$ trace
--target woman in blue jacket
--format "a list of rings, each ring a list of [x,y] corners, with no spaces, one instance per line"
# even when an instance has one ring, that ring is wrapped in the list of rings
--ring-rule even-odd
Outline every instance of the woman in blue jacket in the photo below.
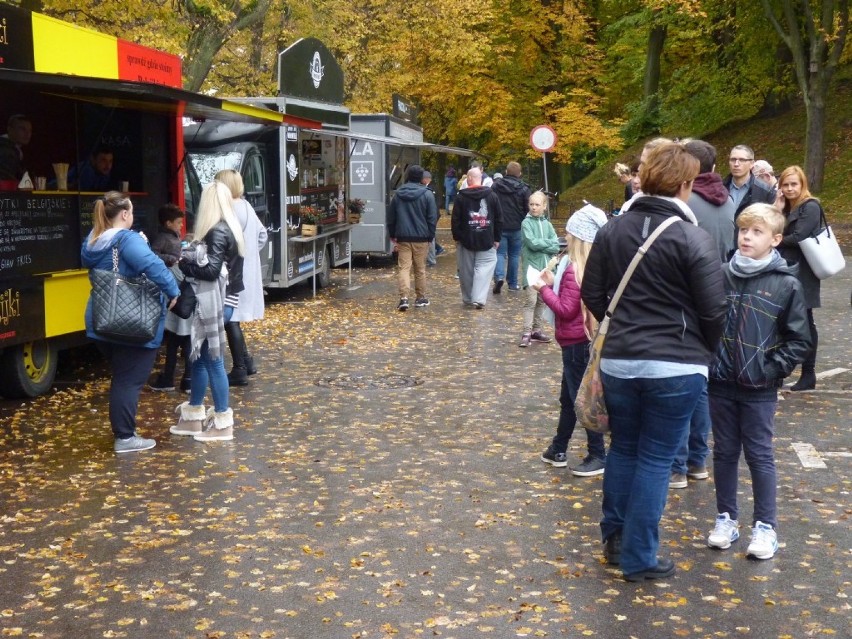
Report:
[[[132,202],[120,192],[110,191],[96,201],[93,212],[93,228],[83,244],[81,251],[82,265],[90,269],[113,270],[112,249],[118,246],[119,256],[118,270],[122,275],[133,277],[145,275],[160,288],[163,295],[163,308],[155,338],[142,345],[108,340],[93,331],[91,297],[87,303],[85,318],[87,336],[95,340],[111,367],[111,380],[109,396],[109,410],[110,422],[115,439],[113,448],[117,454],[151,449],[157,444],[154,440],[141,437],[136,433],[136,417],[139,393],[151,373],[158,349],[162,340],[165,317],[166,299],[171,309],[180,293],[173,276],[163,262],[150,248],[144,236],[131,230],[134,218]]]

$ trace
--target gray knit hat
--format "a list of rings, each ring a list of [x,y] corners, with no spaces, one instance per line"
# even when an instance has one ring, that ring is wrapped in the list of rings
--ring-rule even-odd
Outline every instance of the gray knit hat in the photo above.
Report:
[[[572,215],[569,219],[566,225],[566,231],[573,236],[583,241],[589,242],[593,242],[598,231],[607,221],[607,217],[604,211],[590,204],[586,204]]]

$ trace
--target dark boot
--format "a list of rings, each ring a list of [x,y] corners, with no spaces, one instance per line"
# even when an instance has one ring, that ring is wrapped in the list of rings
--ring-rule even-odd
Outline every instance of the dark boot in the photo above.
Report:
[[[798,381],[791,388],[792,391],[801,391],[814,389],[816,385],[815,368],[818,345],[818,333],[813,318],[813,310],[808,308],[808,317],[812,343],[812,347],[801,367],[801,375]]]
[[[240,326],[239,322],[229,322],[225,324],[225,330],[232,359],[233,367],[228,376],[230,386],[243,386],[248,385],[247,372],[245,361],[245,347],[244,336]]]
[[[246,370],[249,376],[257,374],[257,369],[254,360],[252,356],[248,355],[247,350],[244,358]]]
[[[815,389],[816,383],[815,371],[814,368],[806,369],[803,364],[801,375],[799,379],[791,388],[792,391],[802,391]]]

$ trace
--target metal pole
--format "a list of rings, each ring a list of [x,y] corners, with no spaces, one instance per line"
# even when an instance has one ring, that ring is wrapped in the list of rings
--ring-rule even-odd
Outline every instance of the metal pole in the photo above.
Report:
[[[542,152],[543,167],[543,171],[544,187],[545,192],[549,192],[547,175],[546,164],[546,153]]]

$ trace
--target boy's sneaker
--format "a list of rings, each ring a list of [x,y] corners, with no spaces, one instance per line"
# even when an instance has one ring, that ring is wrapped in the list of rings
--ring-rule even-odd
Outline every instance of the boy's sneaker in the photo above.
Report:
[[[778,548],[777,536],[776,532],[771,526],[760,521],[756,521],[752,531],[751,539],[747,549],[747,555],[758,559],[769,559],[773,557]]]
[[[566,453],[554,453],[550,446],[540,457],[541,461],[555,467],[564,468],[562,467],[567,467],[567,457]]]
[[[161,392],[175,391],[174,383],[168,380],[162,375],[158,375],[153,382],[149,384],[149,388],[154,391]]]
[[[688,478],[696,480],[703,480],[709,478],[709,473],[707,469],[704,465],[699,466],[695,465],[688,466],[687,475]]]
[[[124,453],[140,451],[150,449],[156,446],[156,441],[152,439],[146,439],[135,434],[132,436],[125,439],[116,438],[114,441],[114,449],[115,453]]]
[[[540,331],[535,331],[531,333],[531,340],[536,342],[543,343],[550,343],[552,340]]]
[[[493,294],[498,295],[501,293],[502,288],[504,284],[504,280],[500,279],[502,280],[499,280],[495,281],[492,291]]]
[[[524,333],[519,344],[519,347],[527,347],[530,345],[531,339],[531,334],[529,333]]]
[[[727,512],[717,515],[714,529],[708,537],[707,544],[710,548],[726,549],[730,547],[731,543],[739,539],[738,524],[738,520],[732,520]]]
[[[409,303],[407,298],[401,298],[398,304],[397,309],[398,311],[403,312],[408,310],[409,308]]]
[[[571,471],[574,476],[585,477],[600,475],[604,473],[605,467],[605,462],[597,458],[588,455],[581,464],[574,468],[571,468]]]
[[[671,489],[682,489],[687,488],[688,484],[686,475],[678,473],[672,473],[670,480],[669,487]]]
[[[428,298],[422,297],[424,298],[417,298],[415,301],[415,306],[418,307],[426,307],[430,305],[430,302]]]

